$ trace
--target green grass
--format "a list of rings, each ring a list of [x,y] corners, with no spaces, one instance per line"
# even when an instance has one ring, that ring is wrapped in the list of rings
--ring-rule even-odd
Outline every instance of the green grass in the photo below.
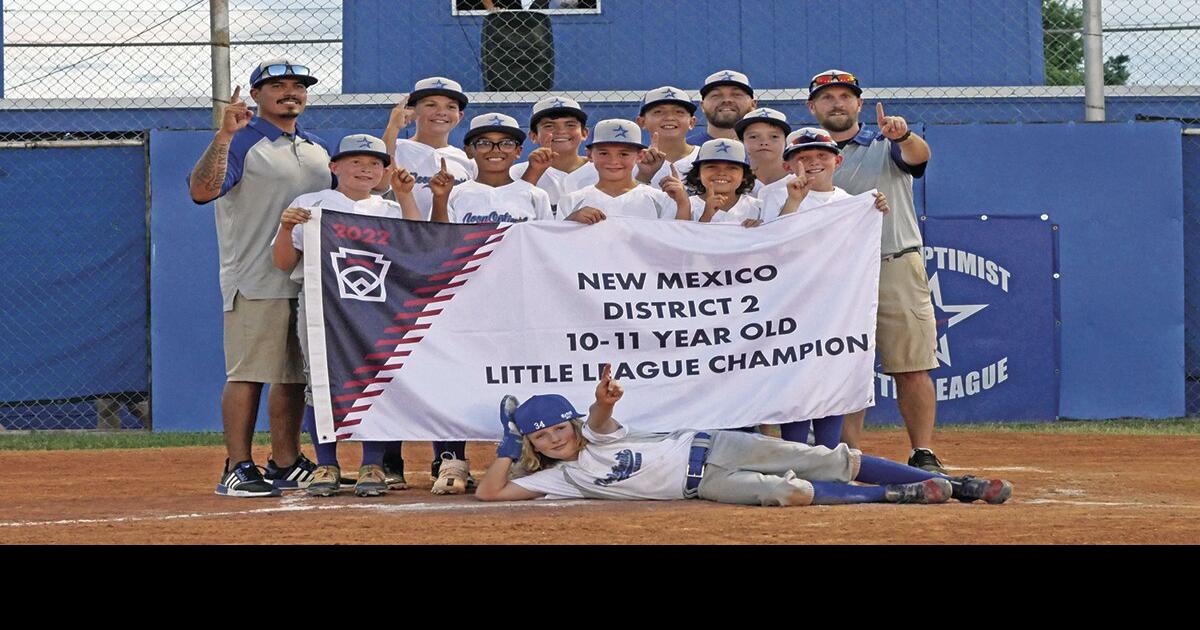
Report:
[[[119,431],[107,432],[85,431],[24,431],[20,432],[0,432],[0,450],[142,449],[224,445],[222,434],[213,432],[203,433],[152,433],[140,431]],[[1159,420],[1119,419],[1100,421],[1063,420],[1050,423],[990,423],[959,425],[939,425],[937,432],[1051,433],[1110,435],[1200,435],[1200,416]],[[270,436],[266,433],[255,433],[254,444],[268,445]],[[897,430],[897,425],[867,426],[866,431]]]

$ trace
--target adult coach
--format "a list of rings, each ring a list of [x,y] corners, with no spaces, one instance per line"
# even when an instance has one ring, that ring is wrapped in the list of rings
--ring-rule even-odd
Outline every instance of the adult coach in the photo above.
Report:
[[[272,264],[270,244],[283,210],[297,196],[331,187],[330,158],[323,141],[301,129],[296,122],[307,104],[307,88],[317,82],[307,67],[285,59],[272,59],[258,64],[250,75],[250,96],[259,108],[255,117],[240,98],[240,86],[234,91],[215,136],[189,175],[190,196],[197,205],[216,200],[216,219],[224,316],[224,345],[227,379],[221,399],[224,433],[228,457],[215,493],[226,496],[251,497],[279,495],[282,488],[306,487],[316,466],[299,451],[299,428],[304,406],[303,391],[305,378],[295,328],[297,285]],[[251,443],[263,384],[270,384],[268,398],[272,454],[264,477],[251,458]]]
[[[886,195],[892,210],[883,216],[879,301],[876,339],[883,371],[896,380],[898,404],[913,448],[907,464],[930,471],[945,472],[932,447],[936,407],[935,391],[928,371],[937,367],[935,319],[921,250],[922,242],[913,201],[912,179],[922,177],[932,152],[926,142],[911,131],[903,117],[885,116],[883,103],[876,103],[878,129],[868,129],[858,121],[863,103],[859,81],[853,74],[839,70],[828,70],[815,75],[810,82],[807,106],[820,125],[828,131],[841,149],[844,161],[834,174],[834,184],[854,195],[876,188]],[[857,447],[863,424],[863,411],[846,415],[842,439],[852,447]]]
[[[743,73],[731,70],[722,70],[709,75],[700,91],[701,97],[701,107],[706,119],[706,129],[697,130],[688,135],[686,140],[688,144],[699,146],[708,141],[717,138],[740,141],[735,128],[737,123],[747,114],[757,107],[753,89],[747,76]]]

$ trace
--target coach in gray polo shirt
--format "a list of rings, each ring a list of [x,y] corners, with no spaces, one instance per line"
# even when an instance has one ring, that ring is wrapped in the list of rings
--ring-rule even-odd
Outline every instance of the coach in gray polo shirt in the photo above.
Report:
[[[214,138],[189,176],[190,196],[199,205],[215,200],[224,317],[224,347],[227,377],[221,401],[227,458],[216,494],[244,497],[280,495],[281,489],[306,486],[316,465],[299,453],[299,436],[305,381],[295,328],[297,285],[272,264],[270,246],[283,209],[299,195],[329,188],[332,181],[327,150],[322,140],[296,125],[307,104],[307,88],[317,82],[307,68],[283,58],[261,62],[250,74],[251,96],[259,108],[255,117],[235,90]],[[270,383],[268,398],[272,454],[268,460],[265,479],[251,459],[251,444],[263,383]]]
[[[842,149],[843,163],[834,173],[834,184],[854,195],[876,188],[885,194],[892,209],[883,218],[879,301],[876,340],[884,372],[896,380],[898,404],[913,447],[908,464],[928,470],[944,473],[943,466],[932,450],[937,396],[928,372],[936,367],[936,325],[921,248],[922,242],[913,201],[913,178],[922,177],[931,155],[927,142],[909,130],[904,118],[885,116],[882,102],[876,105],[878,129],[868,129],[858,121],[863,102],[857,77],[841,70],[829,70],[814,76],[809,86],[808,107],[820,125],[827,130]],[[856,448],[863,424],[863,411],[846,415],[842,440]]]

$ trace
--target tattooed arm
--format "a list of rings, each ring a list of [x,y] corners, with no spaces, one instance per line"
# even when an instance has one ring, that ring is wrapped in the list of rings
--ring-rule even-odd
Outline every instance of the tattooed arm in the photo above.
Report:
[[[220,196],[228,165],[230,144],[236,132],[247,126],[253,115],[239,96],[240,85],[231,96],[230,103],[224,110],[221,125],[213,139],[193,169],[189,178],[189,190],[194,203],[206,203]]]

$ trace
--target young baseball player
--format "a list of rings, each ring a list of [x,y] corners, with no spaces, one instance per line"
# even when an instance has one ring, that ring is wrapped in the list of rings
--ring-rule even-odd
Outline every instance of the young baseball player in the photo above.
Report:
[[[549,96],[534,103],[529,124],[530,138],[539,148],[531,152],[528,161],[514,164],[510,171],[512,178],[530,181],[549,194],[552,210],[556,210],[559,201],[563,195],[598,182],[598,176],[594,166],[587,158],[579,154],[580,146],[588,136],[587,115],[577,102],[570,98],[559,96]]]
[[[558,218],[592,225],[610,216],[625,216],[660,219],[690,219],[691,205],[683,185],[674,166],[670,166],[671,174],[661,180],[659,190],[636,181],[633,172],[646,147],[642,142],[641,129],[632,121],[621,119],[607,119],[599,122],[594,129],[586,151],[597,171],[599,182],[566,195],[560,199]]]
[[[302,231],[295,228],[311,219],[311,208],[318,208],[376,216],[419,219],[420,214],[412,194],[415,178],[402,168],[391,171],[391,183],[401,203],[393,202],[371,194],[384,178],[391,159],[382,140],[366,134],[353,134],[342,139],[337,153],[330,158],[329,169],[337,178],[336,188],[306,194],[296,198],[282,214],[278,230],[272,242],[272,257],[276,268],[291,272],[291,279],[301,285],[296,328],[304,361],[304,372],[307,380],[310,372],[303,284],[303,267],[299,263],[303,254]],[[304,391],[306,408],[303,425],[309,433],[316,451],[318,466],[306,488],[308,494],[316,496],[331,496],[340,490],[341,478],[336,443],[322,444],[318,441],[311,386],[308,382]],[[381,442],[363,442],[363,459],[354,491],[357,496],[379,496],[388,490],[382,465],[384,446]]]
[[[552,219],[549,193],[526,181],[512,178],[510,171],[521,150],[526,135],[514,118],[498,113],[489,113],[474,117],[465,138],[465,144],[472,147],[478,175],[474,180],[458,184],[446,170],[441,171],[428,183],[433,195],[432,220],[437,222],[476,223],[517,222]]]
[[[393,108],[383,138],[398,168],[404,168],[415,177],[416,187],[413,193],[424,220],[428,220],[432,214],[433,196],[429,186],[430,180],[444,169],[458,184],[475,178],[475,162],[461,149],[449,145],[449,135],[464,117],[468,99],[459,82],[443,77],[429,77],[417,81],[405,101]],[[384,468],[392,488],[406,487],[401,441],[389,443],[384,461]],[[465,442],[434,442],[434,458],[431,464],[431,477],[437,482],[440,475],[441,462],[445,459],[465,459]],[[398,139],[399,133],[410,124],[416,126],[412,139]]]
[[[614,405],[623,397],[623,387],[611,377],[605,366],[585,422],[567,399],[555,394],[533,396],[518,406],[516,398],[507,395],[501,402],[502,439],[495,460],[478,486],[476,497],[485,501],[581,498],[628,500],[666,500],[696,498],[731,504],[779,506],[888,502],[893,503],[943,503],[951,498],[999,504],[1011,497],[1012,486],[1007,480],[944,476],[865,454],[841,444],[835,448],[813,447],[756,434],[724,430],[711,431],[679,430],[669,433],[634,433],[613,418]],[[526,476],[510,478],[514,462]],[[851,481],[876,485],[850,485]]]
[[[468,99],[458,82],[442,77],[430,77],[417,81],[404,103],[393,108],[383,138],[393,156],[396,167],[405,169],[416,178],[417,186],[413,194],[424,219],[430,218],[432,207],[432,194],[427,185],[431,178],[442,170],[441,164],[445,159],[446,169],[459,184],[475,177],[475,164],[462,149],[449,145],[449,135],[464,117]],[[415,133],[411,139],[398,139],[398,134],[410,124],[415,124]]]
[[[763,198],[763,190],[771,186],[783,187],[789,175],[784,165],[782,157],[787,137],[792,131],[791,127],[783,113],[769,108],[759,108],[750,112],[734,126],[738,138],[746,148],[749,163],[755,175],[755,185],[750,194],[758,198]]]
[[[636,178],[639,182],[656,186],[670,173],[669,164],[673,164],[678,173],[686,175],[700,148],[687,143],[687,134],[694,128],[696,121],[694,114],[697,108],[686,91],[670,86],[664,86],[645,92],[636,122],[651,136],[650,145],[639,160]]]
[[[761,202],[748,194],[755,182],[755,177],[746,159],[746,150],[742,143],[733,140],[715,139],[705,143],[700,148],[692,168],[685,178],[686,187],[698,193],[690,197],[693,220],[701,222],[738,222],[749,228],[761,224]]]

